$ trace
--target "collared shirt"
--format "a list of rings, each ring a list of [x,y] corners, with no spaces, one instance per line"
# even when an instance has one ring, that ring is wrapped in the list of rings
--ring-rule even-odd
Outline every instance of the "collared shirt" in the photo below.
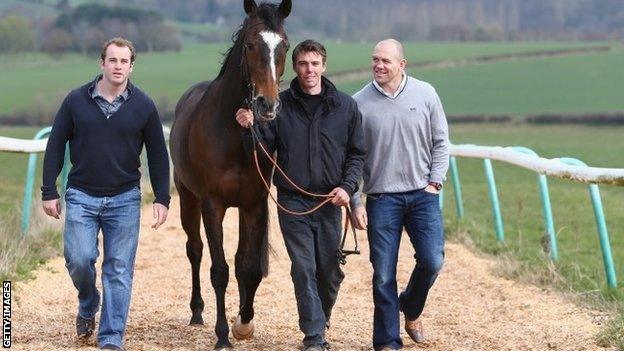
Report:
[[[403,90],[406,84],[407,80],[407,75],[403,72],[402,80],[399,86],[394,94],[391,94],[387,92],[374,80],[372,82],[375,88],[380,92],[386,96],[390,98],[395,99]]]
[[[127,86],[123,93],[118,96],[111,102],[110,102],[105,98],[101,95],[97,88],[97,83],[102,79],[102,75],[98,75],[94,80],[90,86],[89,89],[90,96],[94,99],[97,104],[108,120],[112,114],[118,111],[122,104],[127,101],[131,93],[131,91]]]

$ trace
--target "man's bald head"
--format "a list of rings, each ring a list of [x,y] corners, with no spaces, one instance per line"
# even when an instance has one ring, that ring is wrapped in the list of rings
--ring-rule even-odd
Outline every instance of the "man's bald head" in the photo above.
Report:
[[[372,57],[372,68],[375,81],[385,89],[388,88],[389,91],[396,90],[400,84],[403,78],[406,65],[406,61],[404,57],[403,47],[400,42],[394,39],[388,39],[381,41],[375,46]]]
[[[395,54],[398,60],[402,60],[405,58],[404,53],[403,45],[398,41],[394,39],[390,38],[381,41],[377,43],[375,47],[375,52],[379,49],[383,49],[384,51],[391,52]]]

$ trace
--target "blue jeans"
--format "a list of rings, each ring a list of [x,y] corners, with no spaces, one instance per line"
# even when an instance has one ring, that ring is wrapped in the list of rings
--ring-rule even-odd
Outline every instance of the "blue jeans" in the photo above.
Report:
[[[66,214],[64,236],[64,254],[68,271],[78,292],[79,305],[78,313],[82,318],[93,319],[100,305],[100,295],[96,287],[96,274],[95,263],[99,255],[98,244],[98,232],[102,229],[104,256],[102,267],[102,276],[103,298],[98,335],[99,345],[112,344],[121,347],[126,325],[131,293],[134,265],[139,235],[141,194],[137,186],[128,191],[111,197],[95,197],[73,188],[69,188],[66,193]]]
[[[376,350],[386,345],[397,349],[403,347],[400,335],[400,310],[411,320],[418,318],[423,310],[429,290],[433,284],[442,266],[444,257],[444,241],[443,224],[438,195],[419,189],[411,192],[368,195],[366,204],[368,219],[368,237],[370,248],[370,260],[374,269],[373,280],[374,320],[373,331],[373,345]],[[400,242],[403,228],[405,228],[415,251],[416,264],[405,290],[398,296],[397,291],[396,270]]]

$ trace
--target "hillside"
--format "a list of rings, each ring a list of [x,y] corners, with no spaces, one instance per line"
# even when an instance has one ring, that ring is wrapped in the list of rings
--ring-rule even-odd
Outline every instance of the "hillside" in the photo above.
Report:
[[[382,2],[371,0],[296,0],[288,24],[290,33],[297,37],[317,37],[347,40],[372,40],[390,36],[405,40],[489,40],[602,39],[624,39],[624,2],[617,0],[387,0]],[[15,11],[32,18],[41,17],[79,4],[96,2],[102,4],[131,6],[158,11],[171,21],[186,23],[209,24],[200,38],[204,40],[221,40],[231,29],[239,24],[243,15],[242,0],[188,0],[181,2],[165,0],[107,0],[103,1],[87,0],[3,0],[0,6],[0,12]],[[221,25],[229,29],[224,32],[219,29]]]

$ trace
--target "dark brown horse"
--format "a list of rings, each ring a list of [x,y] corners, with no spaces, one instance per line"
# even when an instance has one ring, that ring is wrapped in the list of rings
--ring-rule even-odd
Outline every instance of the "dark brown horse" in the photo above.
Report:
[[[200,223],[203,218],[212,264],[210,271],[211,282],[216,294],[217,319],[215,329],[217,340],[216,349],[232,347],[228,337],[229,328],[226,320],[224,299],[229,277],[229,268],[224,256],[222,219],[228,207],[239,207],[239,240],[235,260],[235,270],[240,296],[239,314],[233,328],[235,338],[247,338],[253,334],[253,301],[258,286],[268,270],[268,220],[267,193],[259,178],[253,162],[243,148],[244,131],[235,120],[235,113],[239,108],[251,105],[259,122],[275,118],[279,104],[278,85],[282,74],[289,45],[283,24],[291,9],[291,0],[284,0],[279,4],[256,4],[254,0],[244,0],[247,17],[234,37],[234,43],[227,53],[221,71],[215,80],[198,83],[185,92],[176,106],[175,117],[170,136],[170,149],[175,171],[174,179],[180,198],[182,226],[188,237],[186,248],[192,269],[191,324],[202,324],[203,302],[200,289],[200,265],[202,257],[203,243],[200,234]],[[272,167],[265,163],[260,166],[265,176],[270,176]]]

